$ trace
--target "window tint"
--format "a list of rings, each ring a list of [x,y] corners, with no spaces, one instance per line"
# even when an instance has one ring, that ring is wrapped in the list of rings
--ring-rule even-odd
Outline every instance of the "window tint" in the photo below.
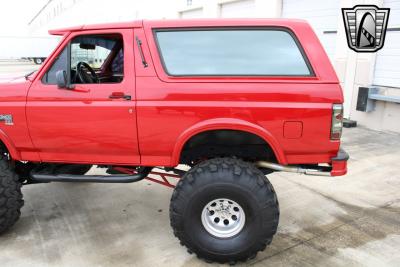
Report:
[[[67,57],[68,51],[67,47],[61,52],[50,68],[42,78],[42,82],[46,84],[57,84],[56,73],[61,70],[67,71],[69,67],[68,81],[72,84],[105,83],[120,83],[123,79],[123,67],[124,63],[123,42],[122,36],[118,34],[112,34],[110,35],[84,35],[76,37],[69,43],[71,55],[70,66],[68,64],[69,61]]]
[[[123,74],[123,60],[124,56],[123,53],[123,49],[121,48],[113,60],[111,66],[111,71],[114,73]]]
[[[65,48],[59,55],[57,59],[56,58],[52,66],[43,77],[42,80],[43,83],[50,84],[55,84],[57,83],[56,78],[56,72],[60,70],[68,71],[67,70],[67,48]]]
[[[74,69],[79,62],[86,62],[91,67],[95,69],[100,68],[109,55],[116,44],[116,40],[112,39],[97,37],[85,36],[75,37],[72,42],[71,47],[71,68]]]
[[[311,75],[310,71],[300,50],[292,36],[287,32],[283,30],[259,29],[237,30],[200,30],[159,31],[155,31],[162,58],[167,72],[171,75],[255,75],[277,76],[281,75],[304,76]]]
[[[123,41],[122,36],[114,34],[110,35],[86,35],[75,37],[71,43],[71,81],[73,84],[78,83],[120,83],[123,79],[123,66],[124,62],[123,51]],[[114,59],[118,56],[118,60]]]

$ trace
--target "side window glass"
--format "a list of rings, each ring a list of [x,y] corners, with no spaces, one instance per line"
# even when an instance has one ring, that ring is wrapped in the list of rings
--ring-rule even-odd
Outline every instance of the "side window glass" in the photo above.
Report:
[[[71,57],[69,61],[67,57],[68,51],[68,47],[65,48],[54,61],[50,68],[42,78],[43,84],[57,84],[56,73],[61,70],[68,73],[68,67],[70,71],[69,80],[71,84],[111,83],[120,83],[123,79],[124,64],[123,41],[122,36],[118,34],[112,34],[110,35],[85,35],[76,37],[69,43]],[[67,65],[70,61],[70,66]]]
[[[118,83],[122,81],[123,77],[123,43],[122,36],[115,34],[110,35],[85,35],[74,38],[71,42],[71,84],[110,83]]]
[[[112,50],[96,45],[91,46],[90,44],[84,43],[72,43],[71,48],[71,69],[77,68],[76,67],[79,62],[85,62],[95,69],[101,68],[102,65],[110,54]],[[115,43],[111,41],[110,45],[115,45]],[[96,40],[92,40],[92,42],[94,41]]]
[[[280,29],[230,29],[225,29],[163,30],[156,31],[156,40],[158,43],[162,61],[165,69],[168,74],[174,76],[233,76],[237,75],[242,76],[313,76],[312,72],[307,60],[300,47],[296,42],[295,38],[288,31]]]
[[[112,72],[118,74],[123,74],[123,49],[121,48],[116,56],[113,61],[111,67]]]
[[[64,48],[64,49],[59,55],[57,59],[56,59],[51,67],[42,78],[42,82],[46,84],[56,84],[56,72],[60,70],[68,71],[67,70],[67,48]]]

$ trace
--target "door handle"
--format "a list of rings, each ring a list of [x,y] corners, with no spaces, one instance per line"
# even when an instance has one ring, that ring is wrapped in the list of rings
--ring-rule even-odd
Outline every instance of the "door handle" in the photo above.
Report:
[[[127,95],[123,92],[112,92],[112,94],[108,97],[111,99],[120,99],[131,100],[131,96],[129,95]]]

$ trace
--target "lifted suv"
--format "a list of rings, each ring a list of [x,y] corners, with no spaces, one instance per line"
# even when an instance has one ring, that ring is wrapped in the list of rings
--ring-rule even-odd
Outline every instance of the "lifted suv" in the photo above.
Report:
[[[0,232],[4,232],[18,220],[22,203],[21,185],[45,182],[135,182],[146,178],[154,167],[164,168],[163,178],[172,171],[182,177],[175,187],[170,206],[171,225],[175,234],[188,249],[207,261],[228,262],[244,261],[253,257],[270,243],[277,229],[279,217],[279,207],[275,191],[265,175],[279,170],[307,174],[336,176],[345,174],[348,155],[339,149],[342,126],[342,90],[327,56],[313,31],[306,22],[295,20],[181,20],[177,21],[140,21],[129,23],[85,26],[50,31],[51,35],[63,35],[63,40],[37,73],[0,85],[0,149]],[[106,175],[87,175],[92,166],[108,169]],[[179,167],[186,164],[192,168],[186,172]],[[174,187],[165,180],[157,182]]]

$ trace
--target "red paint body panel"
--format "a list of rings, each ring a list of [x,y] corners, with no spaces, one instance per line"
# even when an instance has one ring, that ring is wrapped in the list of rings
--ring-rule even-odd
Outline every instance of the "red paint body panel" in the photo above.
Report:
[[[30,132],[33,142],[39,153],[42,161],[49,162],[59,162],[125,164],[133,165],[140,164],[136,126],[135,101],[127,101],[119,99],[112,100],[108,97],[115,92],[122,92],[135,98],[135,78],[134,65],[129,63],[129,59],[133,58],[133,35],[133,29],[121,29],[117,30],[85,31],[85,34],[116,33],[123,34],[125,59],[124,72],[125,77],[121,83],[109,84],[77,84],[77,90],[58,89],[56,85],[46,85],[39,79],[35,80],[29,91],[26,111]],[[37,76],[41,77],[51,65],[50,63],[45,65]],[[62,51],[68,40],[64,41],[55,54]],[[73,31],[68,38],[72,38],[83,33]]]
[[[147,77],[137,77],[137,104],[138,124],[142,164],[146,165],[157,162],[162,165],[167,164],[172,150],[174,151],[170,162],[172,166],[178,163],[180,150],[185,142],[196,133],[209,129],[242,129],[257,134],[265,139],[273,149],[280,163],[285,164],[330,162],[330,158],[336,155],[341,142],[330,140],[330,130],[332,103],[343,103],[343,95],[336,75],[325,52],[316,36],[308,24],[303,21],[283,20],[232,20],[144,21],[144,29],[149,46],[143,45],[144,53],[151,53],[151,61],[146,57],[149,64]],[[153,29],[164,28],[203,27],[227,27],[245,26],[268,26],[285,27],[295,34],[302,46],[316,75],[315,77],[173,77],[167,75],[163,68],[153,34]],[[294,140],[283,138],[283,122],[294,120],[302,121],[303,125],[302,137]],[[155,137],[160,143],[156,146],[152,145],[150,140]],[[136,60],[136,70],[143,68],[140,61]],[[189,134],[185,135],[186,129],[196,129]],[[153,65],[157,75],[152,76]]]
[[[332,167],[331,176],[341,176],[346,174],[347,172],[347,161],[332,161]]]
[[[38,161],[39,157],[33,146],[29,133],[25,112],[26,96],[31,83],[23,77],[11,79],[5,83],[1,84],[0,91],[0,100],[1,114],[11,114],[13,117],[13,125],[5,125],[2,121],[0,129],[0,138],[7,147],[12,157],[19,160],[25,160]]]
[[[284,124],[283,134],[285,138],[290,139],[296,139],[301,138],[303,129],[303,123],[298,121],[286,121]]]
[[[327,56],[315,34],[306,22],[299,20],[273,19],[212,19],[207,20],[174,20],[150,21],[84,26],[52,31],[53,34],[64,35],[64,39],[58,48],[48,59],[33,80],[20,84],[1,86],[0,99],[3,104],[1,114],[12,113],[19,125],[12,129],[6,125],[0,127],[16,152],[14,157],[24,160],[101,164],[157,166],[174,166],[178,164],[182,147],[189,138],[203,131],[218,129],[234,129],[251,132],[263,138],[272,148],[280,164],[301,164],[331,163],[331,158],[337,154],[341,142],[330,140],[332,104],[344,102],[339,82]],[[283,27],[291,31],[297,37],[315,73],[315,77],[173,77],[167,75],[163,68],[152,31],[161,28],[204,27],[250,27]],[[78,85],[89,92],[80,92],[57,89],[55,85],[43,85],[40,79],[70,39],[78,34],[121,33],[124,38],[125,61],[123,82],[119,84],[88,84]],[[287,138],[284,134],[284,122],[300,122],[302,126],[301,133],[294,138]],[[132,96],[132,101],[111,100],[107,97],[113,92],[123,92]],[[142,50],[149,67],[144,67],[135,40],[137,36],[142,42]]]

